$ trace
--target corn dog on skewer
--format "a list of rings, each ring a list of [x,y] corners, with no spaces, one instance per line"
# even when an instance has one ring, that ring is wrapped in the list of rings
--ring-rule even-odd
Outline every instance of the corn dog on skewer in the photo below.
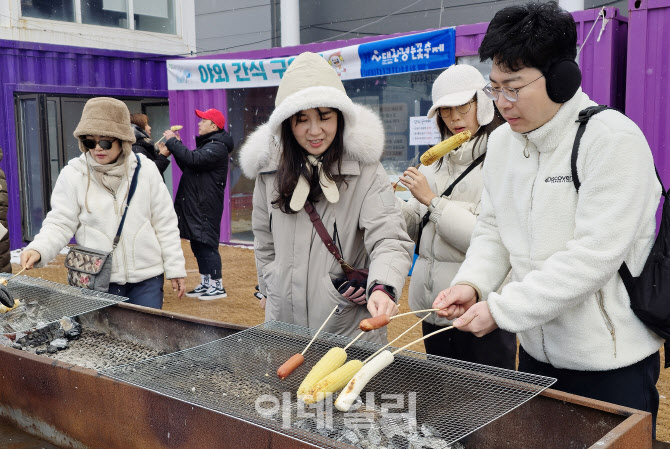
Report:
[[[346,352],[343,348],[335,347],[329,350],[309,372],[301,384],[297,393],[298,397],[306,396],[309,392],[318,382],[343,365],[347,357]]]
[[[184,127],[181,125],[174,125],[170,128],[172,132],[180,130]]]
[[[432,147],[423,154],[420,159],[422,165],[429,166],[451,151],[459,147],[471,138],[471,132],[467,130],[454,135]]]
[[[308,393],[300,398],[307,404],[312,404],[321,400],[329,396],[345,387],[358,371],[362,368],[363,364],[361,360],[351,360],[323,378],[310,389]]]

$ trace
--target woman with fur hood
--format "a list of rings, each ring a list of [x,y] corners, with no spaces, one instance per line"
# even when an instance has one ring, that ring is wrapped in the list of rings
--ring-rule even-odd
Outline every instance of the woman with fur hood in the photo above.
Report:
[[[397,313],[397,301],[402,291],[410,265],[412,243],[404,230],[404,224],[387,176],[380,162],[384,141],[383,125],[378,116],[367,108],[353,104],[337,74],[321,56],[307,52],[297,57],[288,68],[278,88],[274,110],[268,122],[257,129],[247,140],[241,150],[241,165],[246,177],[256,178],[253,200],[252,224],[260,294],[264,295],[266,320],[277,320],[318,329],[334,309],[336,309],[323,331],[349,336],[357,335],[359,322],[371,316]],[[312,204],[344,260],[357,269],[370,268],[366,285],[347,280],[340,265],[317,232],[306,209]],[[365,334],[367,339],[380,342],[386,340],[386,329],[382,329]]]
[[[168,167],[170,163],[169,157],[170,153],[166,150],[157,151],[154,143],[151,139],[151,127],[148,122],[148,116],[142,113],[133,113],[130,117],[131,123],[136,140],[132,147],[132,151],[138,154],[142,154],[150,160],[154,162],[160,173],[162,175]]]
[[[47,215],[39,233],[21,255],[21,265],[29,269],[35,266],[44,266],[58,255],[74,236],[80,246],[111,252],[115,235],[124,211],[131,181],[140,163],[135,194],[130,203],[118,245],[112,256],[112,269],[109,293],[127,297],[130,303],[157,308],[162,308],[164,276],[170,279],[180,298],[184,294],[185,262],[181,247],[177,222],[170,195],[157,168],[143,155],[134,155],[131,148],[135,138],[130,121],[130,115],[124,102],[111,98],[99,97],[88,100],[74,134],[78,141],[82,156],[71,160],[59,175],[51,197],[51,210]]]
[[[479,211],[482,189],[482,163],[485,157],[488,135],[504,121],[496,114],[493,102],[481,91],[487,82],[476,68],[465,64],[450,66],[437,77],[432,90],[433,104],[428,113],[429,118],[434,117],[443,139],[467,130],[472,133],[472,139],[429,166],[409,167],[400,180],[415,196],[407,202],[397,199],[402,209],[409,234],[417,243],[417,259],[410,282],[409,303],[412,310],[430,309],[436,294],[449,286],[464,259]],[[459,332],[443,332],[425,341],[426,353],[510,369],[515,369],[516,336],[512,333],[499,329],[480,339],[471,334]],[[424,335],[452,324],[450,320],[431,314],[422,324]]]

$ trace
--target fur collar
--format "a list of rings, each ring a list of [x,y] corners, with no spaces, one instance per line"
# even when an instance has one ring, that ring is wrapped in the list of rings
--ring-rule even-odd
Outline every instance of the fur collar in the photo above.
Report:
[[[382,121],[376,113],[366,107],[354,104],[353,111],[355,116],[355,120],[345,120],[344,147],[344,155],[343,162],[350,161],[355,161],[365,165],[372,164],[378,162],[382,155],[384,144],[384,130]],[[245,176],[251,179],[255,178],[262,171],[276,170],[281,151],[279,137],[271,132],[270,124],[266,123],[257,128],[245,141],[240,150],[240,165]]]

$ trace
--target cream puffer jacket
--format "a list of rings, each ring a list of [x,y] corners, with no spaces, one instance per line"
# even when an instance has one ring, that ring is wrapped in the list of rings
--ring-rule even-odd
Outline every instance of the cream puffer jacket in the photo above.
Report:
[[[578,125],[575,121],[580,111],[595,104],[580,89],[544,126],[526,134],[514,133],[507,124],[491,133],[483,175],[484,187],[480,212],[466,258],[452,283],[468,283],[478,290],[481,298],[486,298],[493,317],[500,328],[517,333],[522,346],[534,359],[562,368],[577,370],[609,370],[629,366],[657,351],[663,342],[639,320],[631,310],[629,296],[617,271],[624,260],[635,277],[641,272],[655,238],[656,214],[661,190],[655,174],[651,151],[642,132],[630,119],[615,111],[608,110],[591,117],[581,141],[576,168],[582,186],[577,194],[571,175],[571,153]],[[495,292],[511,267],[511,281],[500,293]]]
[[[465,257],[478,213],[483,186],[481,170],[481,163],[457,184],[449,197],[441,197],[436,208],[441,213],[436,224],[429,220],[423,230],[419,247],[419,254],[412,273],[409,289],[409,305],[412,310],[423,310],[431,308],[435,297],[443,290],[449,287]],[[461,147],[445,156],[439,169],[437,162],[429,166],[422,166],[418,169],[425,175],[432,192],[440,196],[478,156],[486,151],[486,136],[465,143]],[[413,197],[406,202],[397,197],[396,201],[402,209],[409,236],[416,242],[421,221],[428,208]],[[451,325],[451,321],[431,313],[425,321],[434,325],[443,326]]]
[[[115,197],[100,185],[93,174],[87,171],[86,154],[71,160],[59,175],[51,197],[51,211],[47,214],[39,233],[27,248],[38,251],[42,257],[36,266],[43,266],[55,258],[61,249],[69,243],[74,235],[79,245],[104,251],[110,251],[122,216],[130,182],[138,162],[131,152],[128,162],[128,178],[123,180]],[[176,216],[170,195],[156,166],[140,154],[141,165],[136,191],[130,203],[119,243],[113,255],[111,282],[119,284],[136,283],[164,273],[168,279],[185,277],[185,260],[182,252]]]
[[[371,316],[366,307],[349,302],[333,287],[332,279],[345,277],[341,267],[320,238],[304,208],[295,214],[286,214],[271,205],[277,195],[275,187],[276,170],[280,151],[268,124],[257,129],[246,141],[241,150],[241,165],[247,177],[256,178],[253,201],[252,227],[254,232],[254,245],[260,292],[267,297],[265,313],[267,320],[277,320],[313,328],[320,327],[333,309],[338,308],[323,331],[354,337],[360,332],[358,327],[361,320]],[[338,183],[340,195],[338,203],[330,203],[323,198],[314,205],[332,238],[336,225],[342,255],[347,262],[357,268],[369,268],[368,289],[375,283],[389,285],[400,297],[411,263],[412,242],[408,236],[388,178],[379,160],[383,149],[383,126],[378,116],[367,108],[352,104],[349,113],[357,119],[346,125],[345,154],[340,168],[347,184]],[[365,339],[381,342],[386,340],[386,328],[364,334]]]

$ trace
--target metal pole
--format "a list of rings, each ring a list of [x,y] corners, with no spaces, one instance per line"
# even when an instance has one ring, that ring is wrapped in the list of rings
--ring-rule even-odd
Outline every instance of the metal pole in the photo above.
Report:
[[[559,0],[558,2],[559,6],[569,12],[584,10],[584,0]]]
[[[281,0],[280,4],[281,26],[281,47],[300,45],[300,33],[299,0]]]

